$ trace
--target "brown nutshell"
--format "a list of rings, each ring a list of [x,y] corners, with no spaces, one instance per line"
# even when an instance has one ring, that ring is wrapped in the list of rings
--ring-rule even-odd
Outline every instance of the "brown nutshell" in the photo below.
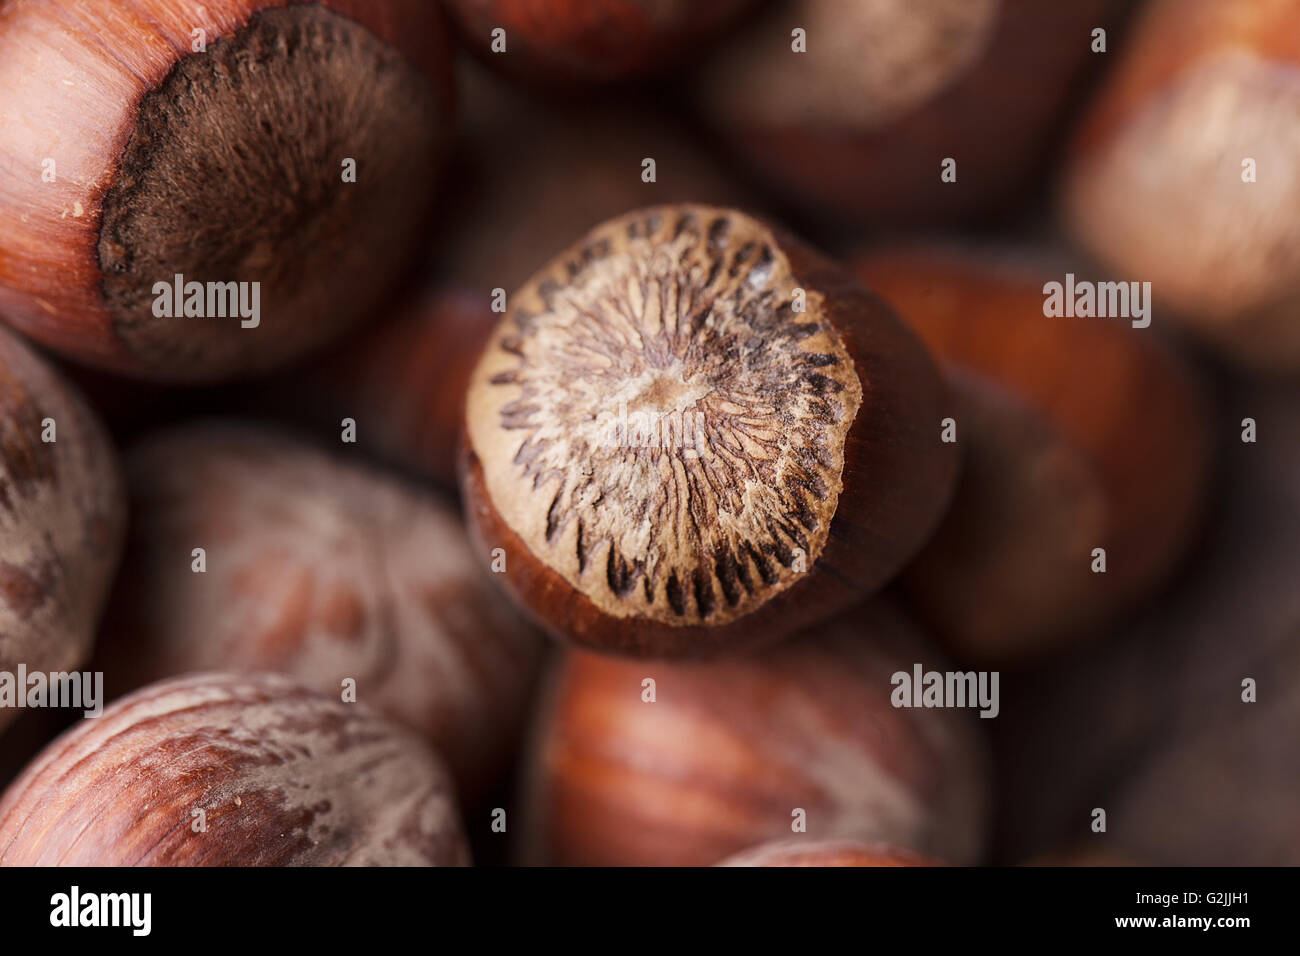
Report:
[[[79,395],[13,335],[0,330],[0,515],[5,531],[0,537],[0,671],[14,673],[20,664],[33,672],[62,671],[80,666],[88,657],[100,613],[120,556],[125,520],[124,494],[116,456],[100,423]],[[0,729],[17,715],[13,707],[0,707]]]
[[[117,16],[106,2],[79,4],[76,19],[57,15],[64,3],[8,5],[0,20],[0,109],[22,121],[0,141],[0,157],[28,175],[11,177],[0,189],[0,215],[16,224],[0,240],[0,314],[38,341],[86,362],[149,378],[195,382],[263,372],[324,344],[393,294],[414,260],[413,251],[426,228],[450,111],[450,72],[437,13],[410,0],[362,4],[344,0],[315,4],[172,4],[146,0]],[[205,289],[199,297],[160,305],[161,288],[174,287],[177,274]],[[344,182],[344,160],[356,161],[356,182]]]
[[[1043,3],[1038,0],[918,0],[846,3],[835,0],[795,0],[775,4],[706,62],[695,91],[705,117],[740,160],[807,210],[830,218],[864,224],[945,222],[1006,213],[1045,160],[1062,106],[1088,69],[1092,28],[1109,25],[1115,5],[1106,0]],[[792,28],[805,30],[806,50],[794,52]],[[955,181],[941,179],[946,159],[956,160]]]
[[[1294,371],[1300,362],[1300,142],[1300,12],[1294,3],[1232,0],[1157,0],[1145,6],[1120,59],[1072,138],[1060,202],[1071,231],[1088,250],[1120,274],[1150,281],[1171,320],[1191,329],[1225,355],[1253,368]]]
[[[452,166],[448,173],[461,187],[444,195],[439,210],[446,224],[439,232],[433,266],[448,280],[476,291],[486,303],[496,288],[512,293],[555,254],[606,220],[647,205],[687,202],[739,207],[752,211],[761,208],[758,198],[709,151],[678,112],[657,102],[540,103],[468,60],[458,65],[456,79],[462,119]],[[504,141],[529,143],[527,163],[499,145]],[[655,161],[654,181],[645,181],[643,162],[649,157]]]
[[[1219,429],[1230,438],[1221,445],[1222,481],[1201,548],[1161,599],[1113,630],[1107,644],[1075,650],[1034,670],[1031,680],[1003,683],[1004,707],[998,730],[1003,856],[1015,860],[1032,859],[1080,840],[1080,822],[1096,805],[1107,808],[1107,831],[1102,842],[1089,832],[1081,837],[1106,856],[1152,866],[1300,866],[1300,816],[1296,803],[1300,766],[1293,760],[1300,737],[1300,694],[1290,676],[1300,672],[1300,592],[1293,586],[1300,557],[1300,388],[1293,382],[1230,384],[1222,397]],[[1257,442],[1241,442],[1242,418],[1248,415],[1258,423]]]
[[[339,696],[346,680],[355,681],[355,698],[426,737],[448,762],[464,795],[477,796],[508,761],[540,657],[542,637],[502,603],[475,560],[454,505],[396,478],[332,456],[269,429],[208,422],[158,434],[132,448],[127,460],[133,515],[124,574],[116,586],[97,660],[112,694],[175,674],[211,670],[284,672],[329,695]],[[191,549],[204,548],[204,570],[196,574]]]
[[[0,865],[148,866],[463,865],[468,856],[449,777],[440,762],[418,739],[387,724],[361,705],[348,705],[313,693],[288,678],[268,674],[245,676],[206,674],[157,683],[113,704],[98,718],[85,720],[52,743],[0,797]]]
[[[380,458],[453,490],[457,474],[457,448],[462,430],[464,400],[471,372],[499,316],[491,312],[489,296],[453,283],[438,283],[424,289],[387,321],[358,330],[306,367],[243,392],[244,409],[292,422],[336,441],[343,421],[354,421],[356,444]]]
[[[1044,316],[1044,282],[1065,276],[1020,250],[982,254],[958,247],[914,246],[869,252],[854,259],[852,270],[892,305],[947,368],[954,385],[954,402],[943,414],[954,419],[964,465],[953,507],[903,581],[917,609],[962,656],[1010,662],[1040,654],[1101,626],[1167,580],[1196,539],[1209,492],[1214,441],[1207,395],[1194,370],[1160,336],[1158,327],[1132,329],[1130,318]],[[1093,574],[1093,548],[1105,548],[1107,571]]]
[[[944,666],[906,618],[879,599],[791,640],[752,654],[705,663],[640,662],[569,651],[556,663],[534,728],[526,776],[525,862],[565,865],[710,865],[767,840],[862,840],[963,865],[980,860],[989,805],[987,753],[973,714],[951,709],[901,709],[891,705],[892,675],[919,662],[927,669]],[[793,832],[798,809],[805,813],[806,833]]]

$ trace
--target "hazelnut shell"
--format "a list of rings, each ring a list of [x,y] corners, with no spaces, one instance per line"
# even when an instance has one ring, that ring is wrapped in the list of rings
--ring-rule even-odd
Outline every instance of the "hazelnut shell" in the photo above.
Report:
[[[320,451],[267,428],[207,422],[154,435],[129,451],[127,467],[134,521],[128,540],[126,571],[117,585],[97,658],[113,694],[180,673],[211,670],[284,672],[335,696],[347,678],[355,681],[356,699],[427,738],[448,762],[464,795],[479,795],[507,763],[541,656],[542,637],[501,601],[472,554],[455,506],[406,482]],[[204,547],[205,571],[195,574],[191,552]]]
[[[981,859],[989,801],[987,750],[973,714],[952,709],[901,709],[891,705],[892,675],[921,662],[927,670],[945,666],[905,617],[880,599],[797,638],[748,655],[704,663],[638,662],[574,651],[561,655],[547,685],[527,756],[525,862],[565,865],[710,865],[769,839],[860,840],[966,865]],[[797,808],[806,812],[806,834],[792,834]],[[646,702],[647,679],[653,679],[654,701]]]
[[[86,720],[54,741],[0,797],[0,865],[142,866],[461,865],[469,860],[449,777],[440,762],[417,738],[386,723],[363,706],[330,700],[281,675],[201,674],[154,684],[112,704],[100,717]]]

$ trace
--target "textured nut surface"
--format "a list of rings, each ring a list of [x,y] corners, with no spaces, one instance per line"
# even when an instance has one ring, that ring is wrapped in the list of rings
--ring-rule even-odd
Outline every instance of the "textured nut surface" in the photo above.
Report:
[[[468,416],[470,437],[484,469],[489,495],[528,547],[605,612],[620,617],[639,615],[668,623],[729,622],[750,612],[797,579],[790,553],[798,547],[811,565],[821,554],[841,488],[844,438],[861,404],[862,388],[846,348],[825,314],[821,294],[812,289],[804,315],[791,311],[796,280],[782,251],[758,223],[736,216],[653,213],[597,228],[576,253],[553,263],[515,296],[510,320],[502,324],[475,374]]]
[[[473,374],[467,399],[466,508],[481,547],[520,551],[539,568],[502,576],[553,631],[583,643],[639,652],[702,653],[748,627],[752,637],[780,618],[757,619],[756,610],[772,607],[808,622],[868,595],[920,544],[949,494],[955,455],[927,432],[943,389],[921,346],[868,293],[800,244],[735,210],[687,205],[650,208],[607,222],[552,262],[516,293]],[[801,589],[815,597],[794,610]],[[576,600],[559,608],[566,588]]]
[[[984,744],[971,714],[951,710],[895,709],[891,704],[891,675],[920,661],[928,668],[941,666],[936,655],[896,610],[878,600],[797,638],[750,655],[701,664],[629,661],[579,652],[568,653],[557,666],[536,726],[526,785],[531,814],[525,833],[527,861],[586,865],[708,865],[767,840],[790,836],[796,808],[806,811],[807,839],[849,838],[885,843],[956,863],[971,863],[980,857],[989,798]],[[643,701],[646,678],[655,680],[655,701]]]
[[[148,377],[193,382],[263,371],[326,342],[392,293],[412,263],[417,240],[425,233],[450,107],[449,59],[437,9],[423,0],[327,0],[322,4],[234,0],[51,0],[47,3],[7,3],[0,12],[0,112],[8,118],[0,145],[0,162],[15,172],[0,181],[0,314],[44,344],[94,364]],[[188,282],[221,284],[199,310],[159,315],[157,283],[172,283],[178,273]],[[246,327],[225,283],[259,283],[258,325]],[[355,182],[344,182],[341,163],[350,158],[357,163]],[[247,311],[254,286],[248,285],[241,303]]]
[[[289,673],[324,692],[338,696],[343,679],[355,680],[357,699],[430,738],[466,789],[473,792],[501,765],[517,728],[541,652],[541,636],[504,605],[477,565],[455,507],[394,477],[331,456],[271,430],[208,422],[157,435],[131,450],[127,470],[135,521],[129,538],[127,572],[117,588],[108,623],[110,638],[99,657],[110,686],[128,688],[190,670],[274,670]],[[206,571],[193,573],[191,549],[205,548]]]
[[[114,703],[100,718],[88,719],[52,743],[0,799],[0,865],[454,865],[469,862],[448,776],[437,758],[414,736],[396,729],[363,707],[330,700],[285,677],[267,674],[245,676],[206,674],[161,682]]]
[[[13,335],[0,330],[0,671],[13,672],[21,663],[30,671],[62,671],[79,666],[89,654],[95,626],[120,555],[125,519],[124,493],[116,457],[101,426],[80,397]],[[15,710],[0,707],[0,728],[13,718]]]

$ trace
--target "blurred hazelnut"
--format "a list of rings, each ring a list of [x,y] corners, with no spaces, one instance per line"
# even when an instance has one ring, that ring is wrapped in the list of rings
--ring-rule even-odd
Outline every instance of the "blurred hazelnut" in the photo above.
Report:
[[[940,662],[902,614],[878,600],[792,640],[750,655],[701,664],[635,662],[579,652],[566,652],[553,672],[534,731],[526,780],[526,859],[561,865],[709,865],[762,842],[792,835],[802,810],[808,840],[859,839],[959,863],[980,859],[989,800],[984,746],[972,714],[952,710],[894,708],[891,675],[920,661],[928,668]]]
[[[1105,0],[1044,3],[1039,0],[917,0],[844,3],[837,0],[786,0],[723,46],[707,63],[698,93],[706,118],[741,157],[762,176],[811,209],[833,217],[864,222],[954,220],[1004,209],[1027,192],[1046,150],[1062,106],[1086,68],[1093,28],[1107,26],[1110,4]],[[946,159],[956,160],[954,182],[940,179]],[[796,53],[794,30],[803,30],[804,51]]]
[[[16,672],[64,672],[80,666],[89,656],[96,626],[121,552],[125,521],[125,502],[117,460],[101,425],[81,397],[12,334],[0,329],[0,670],[15,678],[14,692],[26,696],[29,687],[17,685]],[[13,699],[0,708],[0,730],[17,715]]]
[[[867,253],[853,263],[856,274],[889,303],[948,367],[956,398],[948,412],[963,453],[963,472],[945,522],[904,576],[905,587],[917,610],[962,657],[1009,662],[1035,656],[1091,631],[1160,587],[1195,541],[1209,488],[1213,443],[1210,407],[1196,376],[1151,328],[1134,329],[1127,317],[1050,317],[1044,314],[1044,280],[1055,277],[1035,257],[919,246]],[[1105,574],[1094,571],[1097,547],[1105,550]]]
[[[463,793],[476,794],[502,769],[519,726],[540,654],[541,636],[504,606],[474,561],[454,506],[397,480],[302,445],[284,435],[263,429],[209,423],[162,433],[135,447],[127,458],[133,515],[124,576],[116,587],[99,661],[114,692],[190,670],[284,671],[337,698],[353,680],[357,699],[427,737],[448,762]],[[203,571],[196,572],[196,548],[203,548]]]
[[[1300,370],[1300,8],[1291,0],[1153,0],[1125,45],[1123,56],[1070,146],[1071,164],[1063,182],[1063,206],[1072,231],[1091,252],[1123,277],[1151,281],[1157,300],[1170,306],[1170,314],[1230,356],[1262,368]]]
[[[448,774],[430,750],[414,736],[389,725],[363,706],[331,700],[279,675],[200,674],[154,684],[115,703],[98,718],[85,720],[53,742],[0,797],[0,865],[143,866],[460,865],[469,859]]]

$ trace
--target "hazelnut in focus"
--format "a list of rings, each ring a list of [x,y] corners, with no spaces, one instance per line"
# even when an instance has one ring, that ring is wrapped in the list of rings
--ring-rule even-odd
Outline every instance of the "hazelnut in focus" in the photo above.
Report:
[[[938,438],[945,386],[925,349],[883,304],[821,255],[739,211],[681,204],[640,210],[604,223],[550,263],[513,295],[472,376],[467,400],[463,499],[472,537],[482,556],[505,569],[496,579],[553,635],[592,649],[641,656],[701,656],[777,639],[868,598],[917,551],[940,518],[954,481],[957,452]]]

